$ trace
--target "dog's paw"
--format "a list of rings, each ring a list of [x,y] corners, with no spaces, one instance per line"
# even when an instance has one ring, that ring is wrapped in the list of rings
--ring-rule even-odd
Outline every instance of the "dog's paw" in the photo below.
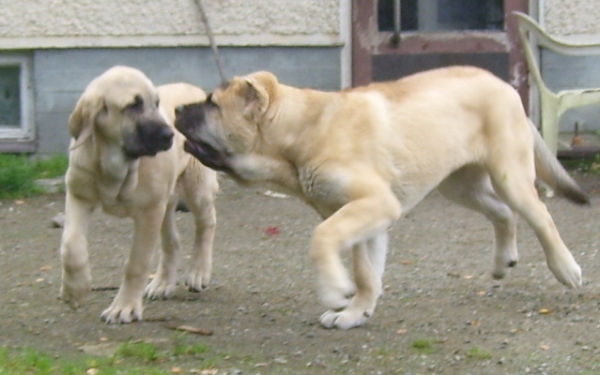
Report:
[[[512,260],[507,263],[508,264],[496,265],[492,273],[492,277],[497,280],[503,279],[506,275],[508,268],[512,268],[516,266],[517,264],[517,260]]]
[[[190,271],[188,277],[186,281],[186,285],[191,292],[200,292],[208,287],[210,280],[210,273],[204,272],[198,272]]]
[[[141,299],[132,303],[123,303],[116,297],[111,306],[102,312],[101,319],[108,324],[127,324],[136,321],[141,321],[142,319],[143,308]]]
[[[563,284],[569,288],[576,288],[581,287],[582,283],[582,272],[580,267],[571,256],[570,257],[559,262],[555,261],[554,262],[548,261],[548,265],[550,269],[558,280]]]
[[[513,268],[517,265],[518,261],[518,255],[515,249],[513,252],[508,251],[500,253],[497,255],[494,261],[494,268],[491,276],[495,279],[503,279],[506,275],[508,268]]]
[[[71,308],[76,309],[81,306],[85,298],[91,290],[92,284],[91,275],[88,273],[81,273],[78,277],[68,276],[63,274],[60,296],[61,300],[69,305]]]
[[[331,310],[326,312],[321,315],[320,320],[321,325],[325,328],[331,329],[332,328],[344,329],[344,330],[360,326],[373,314],[365,311],[361,313],[360,311],[349,309],[340,311],[333,311]]]
[[[334,310],[340,310],[346,308],[350,303],[355,293],[355,286],[349,280],[348,283],[341,285],[337,287],[325,286],[320,287],[320,299],[323,305],[328,308]]]
[[[350,303],[353,296],[353,292],[343,293],[342,291],[338,291],[329,289],[327,290],[322,290],[320,294],[320,298],[321,302],[324,306],[333,310],[340,310],[346,308]]]
[[[156,276],[147,286],[144,293],[145,297],[152,300],[161,299],[167,299],[173,296],[176,288],[176,282],[170,282],[165,278]]]

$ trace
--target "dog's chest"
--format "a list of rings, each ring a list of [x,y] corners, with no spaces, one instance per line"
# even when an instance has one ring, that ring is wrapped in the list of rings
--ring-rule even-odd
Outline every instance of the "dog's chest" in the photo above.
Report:
[[[135,199],[135,191],[137,187],[137,182],[138,176],[137,171],[132,173],[128,173],[124,179],[100,179],[96,186],[101,206],[106,213],[120,217],[129,216],[130,206]]]
[[[348,198],[344,193],[344,179],[341,175],[337,177],[329,175],[325,176],[319,174],[313,169],[305,169],[299,171],[299,181],[304,197],[321,215],[326,217],[330,215],[348,202]]]
[[[129,206],[118,200],[111,200],[105,199],[101,201],[101,206],[103,211],[108,214],[119,217],[126,217],[130,216],[129,211]]]

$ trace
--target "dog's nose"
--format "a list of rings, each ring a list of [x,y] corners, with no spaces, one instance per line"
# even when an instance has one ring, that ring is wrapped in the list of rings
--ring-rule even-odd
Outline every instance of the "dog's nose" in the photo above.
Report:
[[[166,126],[161,126],[158,131],[157,133],[157,137],[161,139],[169,140],[173,138],[174,137],[174,133],[172,129],[170,127]]]
[[[180,114],[184,107],[183,106],[179,106],[175,108],[175,112],[176,116]]]

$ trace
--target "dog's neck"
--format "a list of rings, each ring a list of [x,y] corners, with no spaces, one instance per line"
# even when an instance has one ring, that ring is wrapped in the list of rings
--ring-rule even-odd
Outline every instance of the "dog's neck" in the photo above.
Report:
[[[277,94],[278,99],[265,113],[258,126],[259,134],[256,141],[262,144],[256,147],[261,152],[234,159],[234,170],[239,181],[244,181],[256,184],[267,183],[274,184],[288,193],[303,197],[302,176],[307,173],[302,170],[303,166],[307,165],[308,155],[314,155],[317,151],[312,149],[321,145],[311,143],[311,139],[323,139],[315,136],[315,131],[321,131],[322,127],[314,127],[321,119],[326,108],[318,103],[327,102],[321,97],[330,93],[310,90],[303,90],[279,84]],[[294,100],[299,97],[305,99],[300,101]],[[297,142],[301,138],[308,141]],[[292,91],[302,91],[301,94]]]
[[[126,156],[121,145],[105,141],[96,136],[94,150],[100,173],[100,182],[97,186],[103,202],[107,203],[121,199],[130,195],[137,186],[138,182],[138,175],[139,159],[131,159]]]
[[[305,155],[314,155],[314,152],[307,150],[306,145],[317,150],[322,146],[310,141],[304,142],[298,142],[299,138],[320,139],[324,137],[315,136],[314,131],[323,131],[323,122],[329,120],[323,117],[328,115],[326,106],[320,103],[328,103],[321,97],[331,95],[331,93],[316,90],[300,89],[279,84],[279,89],[277,105],[269,109],[265,117],[267,121],[266,126],[270,128],[265,131],[266,136],[264,141],[278,150],[293,164],[302,163]],[[295,99],[299,97],[304,99],[299,101]]]

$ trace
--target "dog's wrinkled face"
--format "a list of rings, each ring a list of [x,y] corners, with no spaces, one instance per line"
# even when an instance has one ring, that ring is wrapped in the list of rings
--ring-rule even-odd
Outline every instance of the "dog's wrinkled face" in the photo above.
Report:
[[[78,140],[84,134],[94,134],[105,141],[117,144],[121,146],[126,156],[133,159],[145,156],[153,156],[170,148],[173,142],[174,132],[159,108],[159,100],[157,91],[149,79],[139,71],[131,68],[121,67],[115,67],[106,72],[91,83],[83,94],[70,118],[71,135]]]
[[[269,105],[269,96],[264,86],[276,84],[276,78],[268,73],[261,72],[245,77],[236,77],[222,85],[207,97],[206,101],[183,106],[176,109],[175,127],[186,136],[185,150],[195,156],[205,165],[213,169],[235,174],[235,159],[252,153],[259,140],[260,133],[259,129]]]
[[[104,107],[97,117],[96,122],[99,132],[109,138],[113,137],[117,140],[121,139],[123,149],[126,155],[131,158],[137,158],[143,156],[153,156],[170,148],[173,142],[174,132],[160,112],[158,95],[153,87],[146,87],[142,90],[131,90],[125,95],[114,101],[114,96],[106,95],[104,103]]]

